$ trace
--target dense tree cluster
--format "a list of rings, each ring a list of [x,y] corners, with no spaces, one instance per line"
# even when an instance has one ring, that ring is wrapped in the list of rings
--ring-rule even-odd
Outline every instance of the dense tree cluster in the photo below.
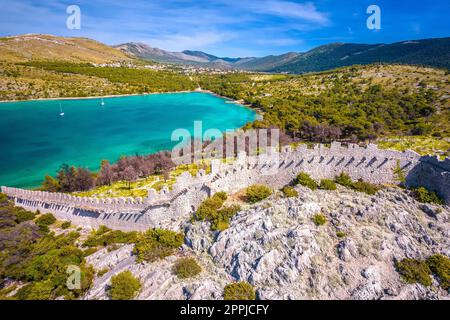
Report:
[[[78,168],[64,164],[58,172],[56,178],[50,176],[46,176],[42,184],[42,189],[52,192],[70,192],[90,190],[95,186],[109,185],[114,182],[119,181],[126,181],[130,184],[140,178],[155,174],[163,174],[176,166],[171,159],[170,153],[166,152],[159,153],[145,156],[122,157],[116,164],[111,164],[106,160],[102,161],[100,171],[95,174],[84,168]]]
[[[419,283],[425,286],[431,286],[433,283],[431,275],[434,274],[443,290],[450,290],[450,259],[446,256],[440,254],[436,254],[429,257],[425,260],[413,259],[407,258],[400,261],[396,261],[395,266],[404,281],[410,284]]]
[[[153,262],[159,259],[162,259],[175,253],[175,250],[180,248],[184,241],[184,234],[169,230],[159,229],[150,229],[144,233],[139,233],[135,245],[133,252],[136,254],[138,261],[143,262],[141,261]]]
[[[24,284],[13,297],[17,299],[47,300],[62,297],[69,299],[77,298],[89,288],[93,278],[93,269],[85,264],[85,252],[78,248],[75,243],[81,234],[74,232],[70,232],[65,234],[57,235],[49,231],[48,226],[56,221],[50,214],[45,215],[35,214],[16,207],[9,201],[5,195],[0,194],[0,288],[7,279],[20,281]],[[69,265],[78,266],[81,272],[81,288],[74,290],[69,290],[65,284],[68,276],[66,272]]]
[[[78,74],[107,79],[114,83],[127,83],[135,88],[134,93],[159,92],[178,91],[195,90],[195,84],[188,76],[178,73],[170,71],[157,71],[140,68],[112,67],[96,67],[90,64],[80,64],[65,62],[39,62],[36,61],[24,63],[24,65],[62,73]]]
[[[201,86],[224,96],[243,100],[261,111],[263,119],[253,123],[254,128],[277,126],[295,138],[315,142],[328,142],[334,140],[356,141],[361,140],[373,140],[380,136],[395,134],[426,135],[444,129],[433,127],[430,119],[439,111],[436,107],[440,102],[435,92],[424,87],[420,87],[416,90],[402,89],[377,83],[369,79],[363,79],[357,68],[333,71],[317,75],[307,75],[299,77],[287,76],[283,79],[275,78],[275,80],[254,81],[250,75],[244,74],[223,75],[219,77],[206,75],[201,77],[200,82]]]

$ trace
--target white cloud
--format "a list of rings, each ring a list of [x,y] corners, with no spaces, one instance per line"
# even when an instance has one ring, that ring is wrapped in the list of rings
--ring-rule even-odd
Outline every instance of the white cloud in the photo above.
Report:
[[[258,13],[274,15],[279,17],[294,18],[303,20],[307,22],[320,24],[325,25],[329,23],[329,19],[327,14],[321,12],[316,8],[315,4],[311,2],[301,3],[297,3],[285,1],[268,0],[268,1],[253,2],[250,6],[253,11]]]
[[[233,35],[228,33],[219,33],[209,31],[205,32],[198,32],[194,34],[172,34],[166,35],[162,37],[146,39],[145,42],[149,45],[153,47],[164,48],[165,50],[176,51],[180,51],[188,49],[200,49],[220,43],[224,42],[233,38]]]

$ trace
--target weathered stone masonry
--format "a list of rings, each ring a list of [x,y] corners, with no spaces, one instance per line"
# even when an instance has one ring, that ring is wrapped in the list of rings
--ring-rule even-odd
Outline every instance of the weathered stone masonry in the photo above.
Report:
[[[435,191],[450,204],[450,158],[442,162],[435,157],[423,157],[412,151],[400,152],[380,149],[372,144],[366,147],[355,145],[344,146],[339,143],[332,143],[330,147],[318,144],[312,150],[303,145],[295,149],[285,146],[280,153],[270,148],[267,153],[257,156],[247,157],[245,153],[240,153],[236,161],[229,165],[219,160],[211,160],[211,173],[207,174],[201,170],[195,178],[186,172],[179,176],[172,189],[164,188],[159,192],[150,189],[147,198],[121,198],[111,199],[85,198],[62,194],[2,187],[2,192],[13,198],[16,204],[29,210],[54,213],[59,219],[71,221],[75,224],[97,227],[103,224],[113,229],[130,230],[145,230],[152,227],[178,228],[179,222],[188,219],[190,214],[195,211],[201,201],[218,191],[235,192],[254,183],[266,184],[274,188],[280,188],[290,182],[301,171],[306,172],[316,179],[333,178],[341,172],[346,172],[355,180],[360,179],[377,184],[385,184],[396,183],[395,169],[399,163],[406,176],[408,186],[424,186]]]

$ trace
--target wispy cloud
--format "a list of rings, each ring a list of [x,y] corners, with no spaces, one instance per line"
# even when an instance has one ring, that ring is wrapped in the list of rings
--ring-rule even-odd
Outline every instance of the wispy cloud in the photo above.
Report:
[[[225,56],[278,54],[288,51],[304,51],[312,47],[338,39],[360,42],[393,42],[407,39],[413,34],[419,34],[423,37],[449,36],[450,22],[441,14],[450,10],[449,0],[434,0],[430,2],[428,10],[424,10],[423,0],[409,0],[406,7],[405,0],[377,0],[382,8],[390,8],[383,10],[383,30],[375,33],[367,31],[364,5],[355,0],[235,0],[135,0],[131,1],[115,0],[80,0],[69,2],[65,0],[0,0],[0,35],[28,33],[48,33],[66,36],[80,36],[89,37],[110,44],[116,44],[131,41],[143,41],[166,50],[177,51],[189,49],[208,51],[216,55]],[[65,22],[67,17],[66,7],[74,2],[82,8],[82,30],[67,30]]]
[[[181,51],[187,49],[202,49],[220,43],[231,40],[235,35],[228,33],[224,33],[208,31],[206,32],[199,32],[192,34],[170,34],[155,38],[149,38],[142,41],[154,47],[167,48],[173,51]]]
[[[310,2],[304,3],[297,3],[293,2],[283,1],[267,0],[269,1],[263,1],[253,2],[250,6],[251,10],[255,12],[274,15],[287,18],[293,18],[302,20],[307,22],[320,24],[325,25],[329,23],[329,19],[327,14],[319,11],[314,3]]]

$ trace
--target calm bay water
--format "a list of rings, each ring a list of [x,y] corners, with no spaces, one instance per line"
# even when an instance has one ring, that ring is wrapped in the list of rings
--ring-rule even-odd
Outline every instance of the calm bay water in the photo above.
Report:
[[[222,131],[238,128],[255,119],[255,113],[251,110],[239,105],[227,103],[224,99],[205,93],[176,93],[108,98],[104,99],[105,105],[101,106],[101,99],[52,100],[0,103],[0,185],[16,187],[38,187],[46,174],[54,175],[63,163],[86,167],[92,170],[98,170],[101,159],[107,159],[114,163],[122,155],[148,154],[163,150],[171,149],[176,142],[171,142],[172,131],[178,128],[185,128],[193,133],[194,121],[203,121],[203,129],[216,128]],[[60,117],[60,102],[65,115]]]

